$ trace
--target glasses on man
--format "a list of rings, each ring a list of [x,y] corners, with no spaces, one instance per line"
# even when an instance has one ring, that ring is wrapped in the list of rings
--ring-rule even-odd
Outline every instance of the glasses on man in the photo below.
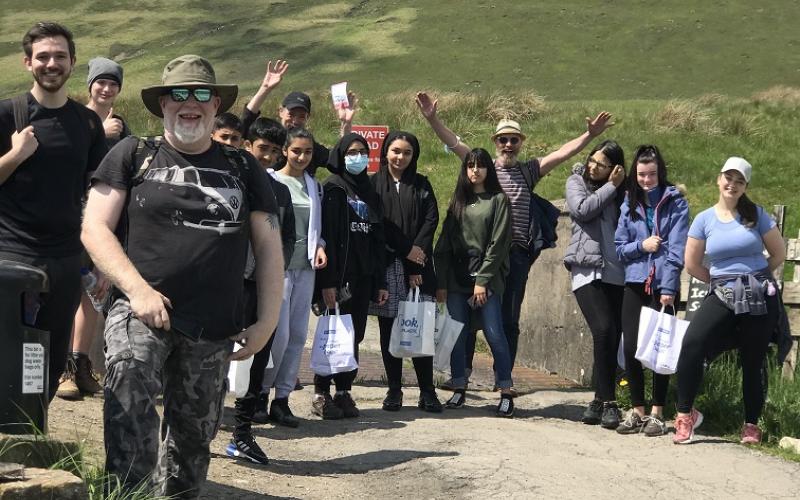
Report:
[[[609,169],[612,168],[612,165],[608,165],[600,162],[592,158],[590,158],[587,163],[587,164],[590,168],[593,167],[601,167],[605,169]]]
[[[213,90],[206,88],[196,88],[192,89],[184,88],[171,88],[168,93],[174,102],[186,102],[190,96],[193,96],[196,101],[200,103],[209,102],[213,96]]]
[[[520,138],[516,136],[501,136],[496,139],[501,145],[505,145],[509,143],[513,146],[514,145],[516,145],[520,142]]]

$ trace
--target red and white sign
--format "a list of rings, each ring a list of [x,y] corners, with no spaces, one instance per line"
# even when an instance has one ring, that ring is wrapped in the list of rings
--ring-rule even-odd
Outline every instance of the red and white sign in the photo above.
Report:
[[[352,125],[352,132],[359,134],[366,139],[369,147],[369,157],[368,172],[377,172],[380,164],[380,154],[384,139],[389,131],[389,127],[380,125]]]

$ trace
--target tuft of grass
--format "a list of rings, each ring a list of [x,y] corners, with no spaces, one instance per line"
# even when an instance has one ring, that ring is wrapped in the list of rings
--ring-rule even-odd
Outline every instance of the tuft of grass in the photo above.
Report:
[[[786,106],[796,107],[800,106],[800,87],[795,87],[783,85],[777,85],[756,93],[751,98],[752,102],[763,104],[776,104]]]
[[[714,136],[718,135],[722,132],[715,117],[710,109],[702,105],[699,101],[683,99],[674,99],[669,101],[659,110],[655,113],[654,118],[657,130],[664,132],[684,132]]]

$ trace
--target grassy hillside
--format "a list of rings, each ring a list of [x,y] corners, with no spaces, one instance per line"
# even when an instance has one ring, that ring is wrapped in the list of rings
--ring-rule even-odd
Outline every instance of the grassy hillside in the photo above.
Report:
[[[77,37],[80,71],[71,84],[78,90],[88,59],[97,54],[112,57],[125,65],[130,90],[157,79],[166,60],[183,53],[201,53],[217,64],[221,79],[240,82],[249,90],[253,88],[267,58],[287,58],[292,64],[288,85],[318,91],[337,81],[347,80],[365,96],[421,87],[455,91],[533,89],[550,99],[645,99],[695,96],[713,92],[742,97],[776,84],[800,85],[800,36],[795,23],[800,17],[800,1],[786,0],[766,2],[730,1],[574,0],[570,1],[486,0],[369,0],[332,2],[319,0],[218,0],[126,1],[0,0],[0,97],[27,85],[27,78],[19,69],[21,36],[37,19],[59,20],[73,29]]]
[[[470,145],[491,148],[489,137],[496,119],[508,115],[518,118],[528,132],[527,155],[543,155],[583,131],[583,117],[605,108],[615,114],[617,125],[606,136],[616,138],[629,154],[638,143],[658,143],[668,160],[672,181],[686,183],[693,214],[711,204],[716,197],[715,172],[729,155],[743,155],[755,165],[752,195],[760,204],[789,204],[788,233],[795,237],[800,223],[800,200],[793,156],[800,145],[800,38],[794,22],[800,18],[800,1],[780,0],[757,6],[749,2],[646,2],[642,0],[506,2],[454,0],[441,2],[368,0],[358,2],[205,0],[72,2],[28,0],[22,10],[16,2],[0,0],[0,98],[30,86],[30,76],[22,69],[19,39],[36,19],[55,19],[71,27],[77,36],[79,66],[69,85],[76,96],[85,94],[85,62],[94,55],[110,56],[123,64],[127,75],[119,110],[138,134],[158,131],[159,123],[147,115],[137,97],[141,86],[157,83],[166,60],[190,51],[205,55],[214,62],[220,80],[240,83],[239,108],[260,82],[266,58],[287,58],[290,62],[289,74],[263,108],[268,115],[289,89],[307,90],[315,100],[312,128],[324,143],[334,143],[336,126],[326,92],[330,84],[346,79],[362,100],[357,122],[383,124],[417,133],[422,141],[421,169],[430,175],[444,209],[452,189],[458,159],[445,153],[413,106],[413,90],[424,88],[443,95],[442,116]],[[538,190],[549,198],[561,197],[571,162],[542,181]]]

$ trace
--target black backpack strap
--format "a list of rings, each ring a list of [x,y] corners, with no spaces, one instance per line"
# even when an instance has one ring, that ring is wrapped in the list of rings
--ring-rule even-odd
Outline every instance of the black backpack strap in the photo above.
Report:
[[[242,172],[248,171],[250,167],[241,150],[224,144],[220,144],[223,153],[237,176],[240,176]]]
[[[20,132],[30,124],[29,118],[27,94],[15,95],[12,99],[11,98],[15,123],[16,131]]]
[[[163,142],[163,136],[155,136],[151,137],[142,137],[138,139],[137,147],[134,154],[134,172],[132,178],[132,185],[137,185],[143,181],[144,175],[148,169]]]
[[[529,192],[533,194],[533,180],[531,172],[529,168],[525,164],[519,163],[518,165],[527,186]]]

